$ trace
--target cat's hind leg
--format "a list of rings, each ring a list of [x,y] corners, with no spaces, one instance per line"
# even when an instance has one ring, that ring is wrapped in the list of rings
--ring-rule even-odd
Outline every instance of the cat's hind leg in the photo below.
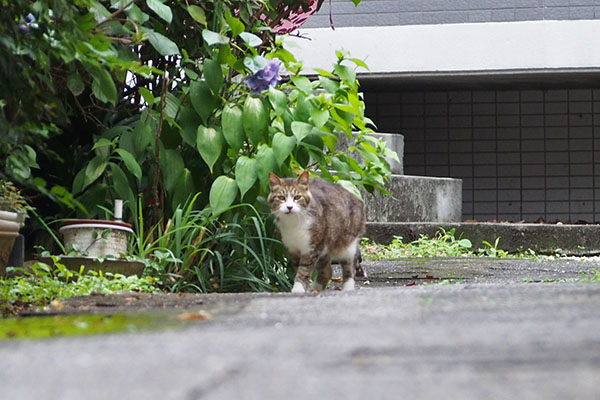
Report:
[[[310,287],[311,291],[323,291],[332,277],[331,258],[328,254],[319,259],[316,266],[317,270],[317,276],[315,280]]]

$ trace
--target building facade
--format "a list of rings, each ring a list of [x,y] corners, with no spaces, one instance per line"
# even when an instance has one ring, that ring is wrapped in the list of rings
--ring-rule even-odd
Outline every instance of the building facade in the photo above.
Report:
[[[309,19],[299,32],[312,40],[297,40],[306,65],[323,67],[334,59],[325,57],[336,49],[347,49],[353,56],[366,60],[371,70],[359,74],[368,116],[376,122],[378,131],[403,134],[405,139],[404,174],[459,178],[463,180],[463,220],[529,221],[600,222],[600,58],[600,0],[363,0],[357,8],[348,0],[332,0],[330,9],[336,30],[329,29],[329,4],[325,2],[320,12]]]

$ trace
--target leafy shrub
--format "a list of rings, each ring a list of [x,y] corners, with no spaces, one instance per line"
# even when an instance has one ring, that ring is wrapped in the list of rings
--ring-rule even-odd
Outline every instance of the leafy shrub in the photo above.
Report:
[[[280,241],[267,236],[267,228],[263,218],[253,206],[246,204],[234,206],[225,211],[229,215],[226,222],[217,215],[212,215],[208,210],[200,211],[193,208],[197,195],[183,208],[177,208],[163,230],[161,222],[157,224],[148,232],[141,231],[134,237],[132,245],[134,258],[144,261],[148,266],[147,271],[153,276],[157,276],[162,286],[170,291],[197,291],[201,292],[226,291],[287,291],[291,286],[285,267],[283,254],[284,250]],[[143,219],[137,226],[144,226]]]

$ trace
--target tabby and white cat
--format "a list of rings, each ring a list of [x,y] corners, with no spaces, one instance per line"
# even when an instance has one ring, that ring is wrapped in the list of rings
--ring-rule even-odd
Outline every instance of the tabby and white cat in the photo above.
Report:
[[[290,178],[282,179],[272,173],[269,176],[271,191],[268,201],[283,242],[289,253],[291,263],[297,272],[292,290],[293,293],[303,293],[309,290],[322,291],[332,277],[331,263],[332,257],[341,265],[343,273],[343,290],[355,290],[355,272],[359,270],[360,256],[358,243],[365,230],[365,218],[364,205],[360,199],[339,185],[318,179],[309,181],[309,175],[306,170],[296,179]],[[316,266],[318,273],[316,279],[309,288],[310,278]]]

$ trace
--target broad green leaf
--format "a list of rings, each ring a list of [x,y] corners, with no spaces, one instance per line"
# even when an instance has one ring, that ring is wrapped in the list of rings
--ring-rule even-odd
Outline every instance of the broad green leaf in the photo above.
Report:
[[[329,119],[329,114],[328,110],[313,109],[310,113],[313,124],[319,129],[325,125]]]
[[[209,201],[213,214],[218,214],[224,211],[233,204],[237,196],[238,190],[237,184],[232,178],[222,175],[220,175],[212,184],[209,195]]]
[[[260,181],[261,185],[266,188],[269,184],[269,173],[277,170],[277,165],[273,151],[274,150],[265,144],[259,146],[256,156],[255,155],[257,173]]]
[[[181,101],[179,97],[170,92],[167,92],[165,97],[164,114],[171,119],[175,118],[179,109]]]
[[[351,86],[355,86],[356,76],[356,72],[352,69],[344,65],[338,64],[334,65],[334,69],[337,75],[344,81]]]
[[[223,134],[212,127],[208,128],[202,125],[199,125],[197,133],[197,148],[202,158],[209,167],[212,174],[213,170],[213,167],[220,156],[223,148],[224,143]]]
[[[241,32],[239,35],[246,44],[250,47],[256,47],[262,44],[262,39],[261,39],[257,36],[251,33],[247,32]]]
[[[127,8],[126,13],[129,18],[136,23],[140,25],[144,23],[149,19],[149,15],[143,12],[137,5],[133,4],[131,6]]]
[[[346,180],[339,180],[337,183],[353,194],[357,197],[362,201],[363,199],[361,193],[353,182]]]
[[[297,142],[295,136],[288,136],[278,131],[274,136],[272,141],[273,153],[278,166],[281,166],[291,153],[295,147]]]
[[[242,110],[236,106],[232,107],[230,106],[226,106],[223,111],[222,118],[222,132],[225,139],[230,148],[236,152],[238,152],[242,147],[245,137],[242,120]]]
[[[185,168],[184,169],[177,182],[173,191],[171,203],[173,210],[182,205],[187,201],[189,197],[195,194],[194,184],[192,175],[189,169]]]
[[[184,162],[180,152],[174,149],[161,149],[161,172],[164,187],[169,194],[172,194],[180,178],[184,171]]]
[[[196,145],[197,139],[196,140],[198,127],[202,122],[202,121],[198,114],[190,107],[184,107],[180,110],[177,121],[181,129],[180,133],[184,142],[193,147],[197,146]]]
[[[229,42],[229,38],[225,36],[207,29],[202,30],[202,36],[204,40],[209,46],[220,45],[228,44]]]
[[[113,142],[105,138],[99,138],[94,144],[92,148],[92,150],[96,149],[101,147],[112,146]]]
[[[272,87],[269,87],[269,91],[268,95],[270,103],[274,109],[277,116],[281,116],[288,108],[288,100],[286,95],[281,91]]]
[[[303,76],[293,76],[290,78],[294,85],[295,86],[303,92],[308,95],[312,94],[312,86],[311,81],[307,78]]]
[[[114,163],[110,163],[110,167],[112,179],[112,184],[110,187],[116,196],[116,197],[127,201],[128,204],[134,203],[135,199],[133,191],[127,178],[124,172],[118,165]]]
[[[75,73],[70,74],[67,79],[67,86],[68,88],[74,96],[78,96],[84,91],[85,87],[84,83],[80,76],[77,72],[73,72]]]
[[[108,71],[103,69],[93,67],[86,70],[92,75],[93,80],[92,85],[92,91],[94,95],[98,99],[103,102],[108,102],[116,106],[117,98],[117,90],[112,77]]]
[[[154,96],[151,91],[143,87],[140,87],[139,90],[140,93],[144,99],[148,104],[149,107],[152,107],[154,103],[155,99]]]
[[[165,36],[149,28],[141,27],[142,32],[147,36],[150,43],[159,54],[163,56],[174,55],[179,55],[180,53],[178,48],[175,43]]]
[[[294,135],[298,141],[298,142],[302,141],[305,137],[309,135],[313,128],[313,125],[306,123],[297,121],[295,121],[291,123],[291,128]]]
[[[268,115],[260,98],[248,96],[244,104],[242,115],[242,124],[247,137],[253,145],[258,145],[258,143],[264,139],[268,129]]]
[[[103,156],[95,156],[88,164],[85,170],[85,175],[84,184],[82,190],[91,184],[99,178],[104,172],[108,164],[107,158]]]
[[[161,1],[157,0],[146,0],[146,3],[150,9],[154,11],[160,18],[164,20],[170,24],[172,20],[172,12],[169,6],[164,5]]]
[[[227,8],[225,15],[226,20],[232,32],[232,36],[235,37],[237,36],[245,30],[245,25],[237,18],[231,15],[231,12]]]
[[[256,160],[249,158],[245,156],[240,156],[236,162],[235,175],[235,180],[238,187],[240,191],[240,194],[242,199],[249,189],[251,189],[257,179]]]
[[[190,15],[195,21],[204,25],[206,27],[207,23],[205,12],[202,8],[196,5],[189,5],[187,9]]]
[[[218,103],[218,98],[213,95],[206,81],[194,81],[190,86],[190,94],[192,105],[198,114],[206,124],[208,120]]]
[[[337,90],[338,90],[340,85],[339,82],[330,79],[325,77],[319,76],[320,86],[327,92],[331,94],[335,94]]]
[[[262,56],[258,55],[253,55],[255,56],[248,56],[244,58],[243,62],[245,67],[247,68],[254,74],[264,69],[267,64],[267,60]]]
[[[135,158],[132,154],[127,151],[120,148],[115,150],[123,161],[127,169],[140,181],[142,176],[142,171]]]
[[[336,78],[335,74],[332,73],[328,71],[318,68],[314,68],[315,72],[316,72],[321,76],[325,77]]]
[[[134,148],[133,149],[136,159],[140,159],[140,158],[145,156],[146,150],[154,145],[155,134],[154,133],[151,125],[148,120],[143,120],[138,123],[135,128],[133,132],[134,136],[133,141]]]
[[[355,58],[350,58],[350,61],[354,62],[357,66],[361,67],[367,70],[369,70],[369,69],[366,63],[363,61],[359,59]]]
[[[222,89],[224,79],[223,78],[223,72],[219,63],[211,59],[205,59],[203,65],[203,70],[206,81],[213,94],[218,96]]]

